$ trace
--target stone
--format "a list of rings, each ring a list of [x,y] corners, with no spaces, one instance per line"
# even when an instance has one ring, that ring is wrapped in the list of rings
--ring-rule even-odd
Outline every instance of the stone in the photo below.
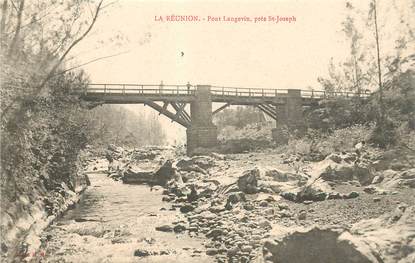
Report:
[[[236,256],[237,252],[238,254],[239,248],[237,247],[233,247],[229,249],[228,249],[227,253],[228,257],[231,257]]]
[[[253,249],[253,247],[248,245],[245,245],[241,247],[241,251],[244,252],[248,252],[248,253],[252,251]]]
[[[260,228],[265,229],[270,229],[272,228],[271,223],[267,220],[263,220],[259,222],[258,225]]]
[[[260,202],[259,205],[259,206],[264,207],[268,207],[269,206],[269,202],[268,202],[264,200]]]
[[[299,212],[298,217],[299,220],[305,220],[307,216],[307,212],[304,210],[303,210]]]
[[[260,173],[259,169],[255,168],[255,169],[248,170],[244,172],[242,176],[238,178],[237,184],[239,189],[243,192],[249,194],[254,194],[258,192],[258,187],[257,189],[258,183],[258,179],[260,175]]]
[[[172,167],[172,161],[168,160],[158,169],[158,170],[155,174],[156,183],[160,185],[165,186],[169,180],[173,178],[175,175],[176,170]]]
[[[243,209],[244,207],[244,209],[249,211],[254,210],[255,207],[251,204],[250,203],[244,204]]]
[[[287,204],[281,203],[279,205],[278,203],[278,208],[281,210],[289,210],[289,206]]]
[[[219,236],[223,235],[224,233],[222,229],[217,228],[212,230],[206,234],[206,237],[211,238],[217,238]]]
[[[185,205],[181,207],[180,208],[180,212],[184,213],[188,213],[194,210],[196,208],[192,205],[189,204]]]
[[[351,199],[359,197],[359,193],[355,191],[353,191],[349,193],[344,195],[344,197],[343,195],[344,199]]]
[[[175,164],[178,169],[182,171],[186,171],[190,172],[192,171],[204,174],[207,174],[206,170],[205,170],[194,163],[192,159],[188,158],[184,158],[180,160]]]
[[[342,199],[342,195],[340,193],[336,192],[332,192],[330,193],[329,193],[327,198],[328,200],[337,199]]]
[[[139,257],[146,257],[151,255],[152,254],[148,251],[143,249],[136,249],[134,252],[134,256]]]
[[[340,163],[339,164],[343,161],[343,158],[339,155],[335,153],[333,153],[329,155],[324,159],[328,159],[331,160],[336,163]]]
[[[415,206],[398,205],[395,210],[390,213],[386,213],[378,218],[362,220],[352,226],[350,231],[353,236],[354,237],[369,245],[370,248],[376,253],[377,257],[382,259],[382,261],[373,261],[376,262],[414,262],[415,257],[415,253],[413,249],[414,245],[415,217]],[[411,250],[407,250],[410,246]]]
[[[161,225],[163,226],[159,226],[155,228],[157,231],[166,232],[172,232],[173,230],[173,228],[169,225]]]
[[[378,262],[376,258],[369,252],[370,250],[365,243],[358,243],[352,238],[347,233],[343,235],[343,231],[341,230],[326,228],[313,227],[308,229],[300,228],[294,228],[281,230],[275,235],[264,243],[263,250],[263,258],[267,258],[267,262],[313,263],[329,262],[332,263],[369,263]]]
[[[287,200],[292,201],[296,201],[297,199],[297,194],[292,192],[283,192],[282,194],[281,192],[281,197],[282,197]]]
[[[373,194],[377,192],[377,188],[373,186],[368,186],[363,189],[364,192],[369,194]]]
[[[378,184],[382,182],[384,178],[384,177],[380,175],[377,175],[373,178],[372,183],[373,184]]]
[[[206,250],[206,254],[210,256],[214,256],[214,255],[218,254],[218,250],[214,248],[209,248]]]
[[[176,233],[180,233],[186,230],[186,226],[182,225],[183,224],[179,224],[175,226],[174,225],[173,231]]]

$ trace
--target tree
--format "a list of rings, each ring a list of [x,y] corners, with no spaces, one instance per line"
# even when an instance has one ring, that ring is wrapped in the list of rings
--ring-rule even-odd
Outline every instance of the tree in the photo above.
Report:
[[[90,0],[56,1],[51,1],[43,0],[26,2],[25,0],[13,1],[4,0],[2,5],[1,32],[2,60],[11,65],[13,64],[22,69],[26,69],[28,76],[25,78],[36,85],[30,85],[30,90],[26,89],[5,101],[2,106],[2,118],[17,104],[21,105],[23,101],[28,100],[43,93],[45,87],[47,82],[57,75],[57,71],[60,69],[69,53],[88,35],[94,26],[100,13],[103,8],[103,0],[100,0],[92,12]],[[16,9],[15,2],[18,2]]]

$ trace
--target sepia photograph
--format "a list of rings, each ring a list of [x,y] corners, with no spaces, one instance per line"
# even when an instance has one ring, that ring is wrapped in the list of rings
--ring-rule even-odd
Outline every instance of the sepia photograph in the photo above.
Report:
[[[0,171],[0,262],[15,263],[355,263],[415,263],[415,0],[65,0],[0,0]]]

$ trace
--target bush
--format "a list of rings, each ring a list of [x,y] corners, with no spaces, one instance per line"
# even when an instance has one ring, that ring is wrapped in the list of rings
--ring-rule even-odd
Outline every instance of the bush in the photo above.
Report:
[[[291,138],[288,143],[288,144],[279,149],[287,154],[293,154],[308,155],[318,153],[324,156],[330,155],[330,153],[342,151],[352,151],[355,144],[361,141],[367,141],[371,138],[374,128],[374,123],[369,125],[358,125],[336,130],[330,133],[322,133],[318,131],[309,129],[305,137],[299,139],[297,138]]]

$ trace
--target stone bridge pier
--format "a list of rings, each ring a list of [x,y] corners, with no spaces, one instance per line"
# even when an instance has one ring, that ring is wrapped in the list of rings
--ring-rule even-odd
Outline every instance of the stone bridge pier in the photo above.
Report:
[[[195,99],[191,102],[190,106],[191,126],[187,130],[187,152],[190,156],[198,147],[205,148],[209,148],[213,147],[217,145],[217,137],[218,133],[217,128],[212,121],[212,97],[209,85],[197,85],[195,92]]]
[[[292,89],[288,91],[286,100],[284,105],[279,105],[277,108],[276,106],[278,118],[276,120],[277,124],[276,128],[272,130],[272,136],[274,141],[278,144],[284,144],[288,142],[288,136],[287,132],[292,135],[297,136],[303,136],[306,131],[306,127],[304,118],[303,113],[303,103],[301,95],[301,90],[296,89]]]

